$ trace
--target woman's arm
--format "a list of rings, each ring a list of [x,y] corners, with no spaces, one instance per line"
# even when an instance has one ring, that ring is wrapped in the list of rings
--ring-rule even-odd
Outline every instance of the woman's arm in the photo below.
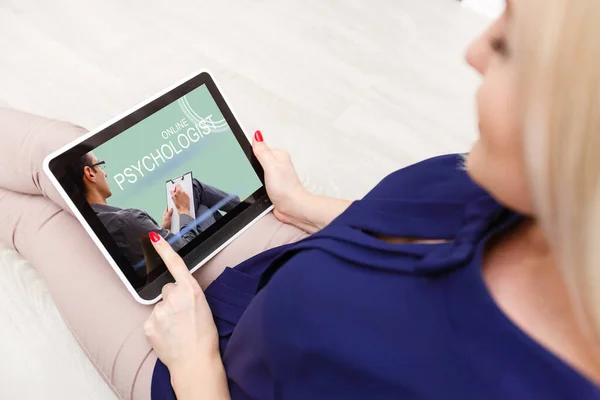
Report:
[[[171,383],[179,400],[196,399],[225,400],[230,398],[226,376],[219,352],[219,338],[212,314],[200,285],[191,274],[183,260],[162,237],[151,231],[149,237],[156,251],[160,256],[176,282],[169,283],[162,287],[163,300],[155,305],[152,313],[144,325],[144,331],[158,357],[167,367],[171,375]]]
[[[311,234],[321,230],[341,214],[351,205],[352,201],[339,199],[311,194],[307,191],[303,190],[294,195],[289,206],[282,209],[275,209],[274,214],[281,221],[295,226]]]
[[[171,380],[171,384],[178,400],[194,400],[199,399],[222,400],[229,400],[230,396],[225,371],[218,350],[213,356],[202,359],[198,359],[196,364],[180,368],[176,367],[170,368]]]

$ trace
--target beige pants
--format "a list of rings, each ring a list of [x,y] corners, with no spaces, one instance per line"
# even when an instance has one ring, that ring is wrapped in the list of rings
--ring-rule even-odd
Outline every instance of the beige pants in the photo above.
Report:
[[[0,108],[0,244],[12,246],[35,266],[44,278],[58,308],[77,341],[113,390],[122,399],[149,399],[151,377],[156,357],[143,333],[143,324],[153,308],[141,305],[134,301],[114,272],[66,206],[40,168],[45,156],[86,132],[83,128],[72,125],[6,109]],[[193,275],[205,287],[227,267],[232,267],[244,260],[266,249],[298,240],[304,237],[305,233],[291,226],[282,224],[269,214]]]

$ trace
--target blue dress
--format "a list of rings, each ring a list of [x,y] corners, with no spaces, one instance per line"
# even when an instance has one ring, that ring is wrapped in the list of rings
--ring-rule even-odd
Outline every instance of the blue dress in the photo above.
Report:
[[[222,358],[226,369],[232,399],[286,400],[329,399],[594,399],[600,397],[598,388],[516,327],[502,312],[491,298],[481,274],[482,255],[487,241],[516,225],[523,217],[501,206],[459,169],[460,156],[450,155],[427,160],[389,175],[363,199],[358,201],[323,230],[298,243],[272,249],[226,271],[205,290],[219,332]],[[167,369],[160,361],[156,364],[152,381],[152,399],[175,399]],[[445,244],[392,244],[376,238],[373,234],[426,239],[447,239]]]

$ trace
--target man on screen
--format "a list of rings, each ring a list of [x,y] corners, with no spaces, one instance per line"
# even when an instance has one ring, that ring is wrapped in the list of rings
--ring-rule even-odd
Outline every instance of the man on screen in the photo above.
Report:
[[[239,197],[230,195],[209,185],[203,184],[194,179],[193,186],[196,217],[202,217],[201,222],[197,222],[191,217],[189,197],[178,184],[172,194],[172,198],[179,215],[182,234],[179,238],[170,232],[171,217],[173,210],[165,210],[160,226],[146,211],[131,208],[124,209],[108,205],[107,200],[112,194],[104,168],[106,163],[97,159],[93,153],[89,152],[70,165],[68,170],[75,185],[74,190],[83,195],[131,265],[145,268],[143,261],[145,257],[142,240],[146,239],[149,232],[154,231],[170,242],[175,251],[180,249],[220,218],[221,214],[217,211],[208,214],[205,212],[223,200],[228,199],[219,209],[228,212],[240,203]],[[78,197],[71,194],[72,199]]]

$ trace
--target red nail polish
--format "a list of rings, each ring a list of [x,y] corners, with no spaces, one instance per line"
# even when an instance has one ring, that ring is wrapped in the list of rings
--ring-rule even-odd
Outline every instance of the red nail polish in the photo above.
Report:
[[[149,236],[151,240],[151,241],[156,243],[156,242],[160,241],[161,237],[157,233],[153,232],[151,232],[150,231]]]
[[[262,134],[260,130],[257,130],[255,133],[255,140],[258,142],[263,142],[263,138]]]

